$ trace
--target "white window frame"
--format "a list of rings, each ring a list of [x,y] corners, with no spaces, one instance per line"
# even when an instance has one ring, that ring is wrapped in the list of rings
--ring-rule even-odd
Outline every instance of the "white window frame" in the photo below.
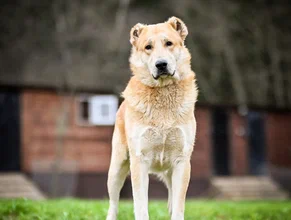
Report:
[[[115,123],[116,112],[118,109],[118,97],[114,95],[104,95],[82,94],[84,95],[79,95],[76,99],[76,124],[80,126],[85,126],[89,127],[98,126],[113,126]],[[88,109],[88,120],[84,120],[82,117],[82,114],[80,102],[88,101],[89,104]],[[100,117],[101,113],[101,106],[104,104],[108,104],[109,108],[109,115],[107,119]]]

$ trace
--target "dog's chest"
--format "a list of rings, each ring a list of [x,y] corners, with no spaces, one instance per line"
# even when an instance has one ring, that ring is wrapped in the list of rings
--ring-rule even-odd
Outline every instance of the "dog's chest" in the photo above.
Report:
[[[186,137],[184,136],[182,131],[178,128],[159,129],[154,127],[150,127],[145,129],[143,133],[140,137],[140,142],[139,149],[136,149],[138,154],[139,152],[143,159],[143,160],[149,163],[150,167],[153,172],[166,170],[170,168],[173,163],[181,157],[183,156],[183,152],[185,140]]]

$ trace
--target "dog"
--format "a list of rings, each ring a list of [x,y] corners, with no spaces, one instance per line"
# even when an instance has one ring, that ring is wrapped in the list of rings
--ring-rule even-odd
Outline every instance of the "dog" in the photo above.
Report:
[[[191,56],[184,43],[189,30],[180,18],[172,17],[165,22],[152,25],[137,24],[130,30],[130,42],[132,46],[131,55],[129,61],[131,70],[133,75],[122,95],[124,99],[116,115],[116,121],[112,141],[112,152],[107,184],[109,197],[109,208],[106,220],[113,220],[117,219],[119,197],[120,191],[130,171],[133,194],[135,220],[148,220],[148,196],[149,174],[156,174],[165,184],[168,189],[168,209],[172,220],[179,220],[184,219],[185,200],[190,178],[191,167],[190,162],[195,140],[196,130],[196,121],[194,115],[195,104],[197,100],[198,90],[196,84],[195,74],[191,69]]]

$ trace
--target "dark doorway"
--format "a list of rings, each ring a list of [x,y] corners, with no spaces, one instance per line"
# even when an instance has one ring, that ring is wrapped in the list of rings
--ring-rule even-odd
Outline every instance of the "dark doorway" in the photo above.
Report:
[[[265,130],[264,117],[262,113],[254,111],[249,111],[247,116],[248,126],[248,131],[249,153],[249,160],[250,174],[255,175],[262,175],[266,174],[267,170],[266,169],[265,142]]]
[[[230,174],[229,170],[229,136],[228,127],[229,119],[228,114],[226,110],[222,108],[217,108],[213,110],[212,115],[212,128],[213,128],[212,132],[213,160],[213,165],[214,175],[228,175]]]
[[[0,172],[6,172],[19,171],[20,169],[20,111],[19,94],[18,92],[4,91],[0,91]]]

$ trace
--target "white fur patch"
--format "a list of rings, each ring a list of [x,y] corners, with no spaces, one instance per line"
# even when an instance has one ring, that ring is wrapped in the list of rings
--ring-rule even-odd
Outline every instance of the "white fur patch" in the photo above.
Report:
[[[129,60],[131,64],[132,64],[136,67],[144,67],[145,65],[141,58],[136,54],[136,55],[132,55]],[[133,51],[133,54],[137,53],[138,52]],[[133,50],[135,50],[134,48]]]
[[[192,124],[191,123],[185,124],[187,125],[182,125],[178,126],[183,135],[183,142],[184,144],[183,149],[183,153],[185,154],[189,152],[193,148],[195,140],[196,134],[196,122]]]
[[[141,156],[142,144],[142,138],[147,130],[151,128],[152,127],[148,126],[137,125],[132,131],[131,135],[130,136],[131,140],[135,147],[135,153],[137,157]]]

